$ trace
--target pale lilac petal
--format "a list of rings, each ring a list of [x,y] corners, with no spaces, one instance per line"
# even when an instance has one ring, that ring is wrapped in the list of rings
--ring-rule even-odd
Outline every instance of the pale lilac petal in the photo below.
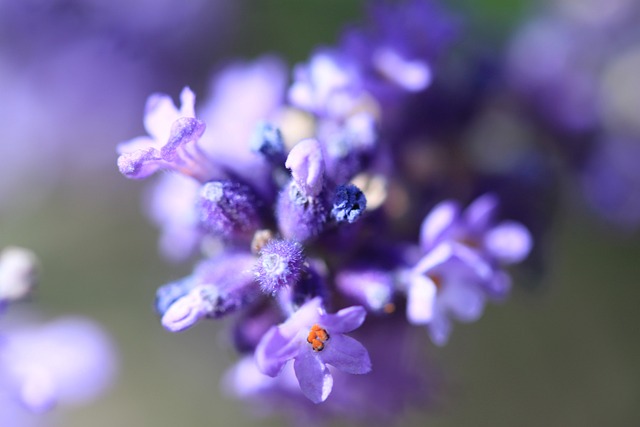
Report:
[[[49,371],[43,368],[31,368],[22,380],[18,393],[20,401],[32,411],[37,413],[41,413],[50,410],[56,404],[58,399],[55,381],[53,377]]]
[[[116,146],[116,150],[117,154],[132,153],[136,151],[145,151],[150,148],[154,148],[159,149],[162,144],[157,143],[155,140],[147,136],[140,136],[127,141],[121,142]]]
[[[277,376],[280,373],[286,362],[296,356],[300,350],[300,345],[291,337],[287,337],[281,333],[282,327],[274,326],[264,335],[255,350],[255,360],[259,370],[264,374],[273,377]]]
[[[315,323],[316,323],[321,313],[322,307],[322,301],[321,297],[315,297],[304,304],[295,312],[284,323],[279,326],[281,334],[291,340],[301,329],[310,328]]]
[[[441,297],[441,304],[447,307],[457,319],[463,322],[472,322],[478,320],[481,316],[483,312],[486,298],[481,287],[473,283],[460,283],[452,280],[443,290]]]
[[[500,299],[505,298],[508,294],[511,288],[512,283],[510,275],[502,270],[497,270],[494,274],[491,280],[485,284],[485,286],[488,292],[493,299]]]
[[[432,74],[431,69],[425,61],[417,60],[408,60],[400,56],[397,51],[389,48],[380,48],[374,54],[372,60],[375,66],[380,73],[388,79],[408,91],[417,92],[426,88],[432,82]]]
[[[451,260],[454,254],[454,249],[452,245],[447,242],[438,245],[424,256],[420,260],[413,269],[413,273],[420,275],[426,274],[435,268]]]
[[[295,358],[294,365],[294,370],[302,391],[305,396],[315,403],[319,403],[325,401],[331,392],[333,384],[333,379],[329,370],[319,357],[309,348],[303,351]]]
[[[452,244],[453,255],[458,259],[466,266],[471,269],[478,278],[485,281],[491,280],[495,270],[492,267],[478,251],[462,244]]]
[[[409,322],[413,324],[426,324],[430,322],[433,316],[434,305],[437,291],[437,286],[429,277],[422,275],[414,275],[408,288],[407,297],[407,317]]]
[[[323,188],[324,172],[325,166],[321,148],[317,140],[313,139],[306,139],[296,144],[292,149],[287,158],[285,165],[291,171],[293,179],[306,196],[317,196]]]
[[[188,87],[184,87],[180,95],[181,104],[181,108],[179,113],[181,117],[195,117],[195,93]]]
[[[433,343],[439,346],[444,346],[448,341],[452,328],[452,324],[450,319],[444,313],[436,312],[432,320],[427,326],[429,333],[431,339]]]
[[[23,402],[36,410],[44,410],[57,401],[73,403],[84,402],[93,399],[99,394],[112,382],[116,369],[116,363],[113,345],[102,329],[92,321],[82,318],[62,318],[43,327],[30,328],[7,334],[2,354],[2,362],[7,369],[7,373],[14,383],[19,385],[18,393]]]
[[[489,193],[476,198],[466,209],[464,214],[466,223],[472,232],[479,233],[485,231],[494,218],[498,207],[499,201],[495,194]]]
[[[181,116],[171,97],[165,94],[152,94],[148,99],[145,107],[144,126],[150,136],[157,141],[164,142],[169,136],[172,124]]]
[[[528,255],[532,247],[532,239],[531,235],[525,226],[517,222],[511,221],[506,221],[501,223],[492,229],[486,234],[484,242],[487,251],[499,261],[506,264],[516,263],[525,259]]]
[[[420,236],[420,244],[423,249],[427,250],[433,247],[438,239],[447,229],[451,227],[458,218],[460,213],[460,208],[457,202],[451,201],[444,201],[434,207],[428,216],[423,221],[421,225]]]
[[[323,362],[331,365],[344,372],[351,374],[364,374],[371,371],[371,363],[367,349],[358,341],[350,337],[340,334],[333,334],[327,342],[323,351],[318,353]]]
[[[324,327],[332,333],[348,333],[360,327],[364,321],[366,316],[366,310],[361,306],[353,306],[341,310],[334,314],[329,314],[322,316],[321,322]]]

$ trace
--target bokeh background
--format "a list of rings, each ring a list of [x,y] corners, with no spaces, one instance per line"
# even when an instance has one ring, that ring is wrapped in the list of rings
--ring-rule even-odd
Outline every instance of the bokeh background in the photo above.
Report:
[[[156,286],[187,274],[191,265],[171,265],[162,260],[157,251],[157,232],[141,213],[144,184],[123,179],[116,167],[115,144],[143,133],[142,120],[144,101],[151,92],[165,92],[176,96],[185,84],[204,94],[212,73],[227,61],[272,52],[282,54],[290,66],[306,59],[316,45],[333,43],[346,23],[361,20],[364,1],[236,0],[137,0],[133,1],[71,0],[0,0],[0,247],[11,244],[29,247],[40,256],[43,268],[42,282],[30,304],[45,319],[68,313],[87,315],[103,323],[118,345],[121,369],[117,383],[101,400],[79,408],[65,408],[46,416],[50,424],[63,426],[282,425],[281,418],[255,419],[243,403],[224,395],[218,382],[236,356],[227,345],[223,324],[207,323],[175,336],[163,331],[151,307]],[[416,409],[399,420],[401,425],[461,426],[474,425],[509,426],[640,426],[640,345],[637,310],[640,295],[640,234],[635,229],[621,229],[600,220],[589,211],[566,171],[559,184],[560,199],[544,255],[544,271],[525,286],[516,286],[513,296],[503,305],[489,307],[480,322],[457,327],[448,347],[430,349],[446,383],[436,405]],[[511,30],[540,7],[540,2],[520,0],[454,0],[443,2],[460,13],[471,32],[499,51]]]

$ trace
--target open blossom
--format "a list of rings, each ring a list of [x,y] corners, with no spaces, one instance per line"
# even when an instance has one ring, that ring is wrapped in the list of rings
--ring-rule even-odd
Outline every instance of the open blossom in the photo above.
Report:
[[[59,404],[75,404],[90,401],[102,393],[113,381],[116,369],[116,358],[113,344],[103,329],[93,321],[80,317],[66,317],[41,325],[4,323],[0,324],[0,422],[4,425],[20,425],[18,420],[29,418],[23,412],[42,413]],[[9,247],[0,252],[0,307],[4,308],[9,304],[26,296],[35,284],[38,261],[35,255],[27,249],[16,247]]]
[[[286,363],[293,359],[293,367],[302,392],[313,402],[318,403],[327,399],[333,387],[333,378],[327,364],[342,371],[353,374],[365,374],[371,370],[371,364],[367,350],[357,340],[343,335],[358,328],[364,321],[366,313],[364,308],[356,306],[343,309],[334,314],[327,314],[322,307],[321,298],[314,298],[305,304],[282,324],[272,327],[264,336],[256,349],[256,362],[263,373],[273,377],[279,375]]]
[[[435,207],[422,223],[420,246],[424,254],[406,275],[404,279],[407,285],[407,316],[410,323],[427,325],[432,339],[437,344],[442,345],[447,342],[452,327],[450,316],[465,322],[475,321],[481,316],[486,300],[504,298],[510,287],[510,277],[500,266],[522,261],[528,254],[531,248],[531,237],[525,226],[513,221],[504,221],[494,225],[497,202],[495,196],[488,194],[477,198],[463,213],[456,202],[446,200]]]

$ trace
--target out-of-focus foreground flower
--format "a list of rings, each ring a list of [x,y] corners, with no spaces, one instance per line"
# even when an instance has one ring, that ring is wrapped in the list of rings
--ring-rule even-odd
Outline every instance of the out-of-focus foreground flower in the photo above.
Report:
[[[46,424],[45,413],[58,405],[75,405],[88,402],[100,396],[111,383],[116,373],[116,359],[112,342],[103,329],[94,321],[79,317],[65,317],[43,324],[36,324],[32,321],[16,320],[10,317],[0,325],[0,425],[9,427]],[[25,298],[37,283],[38,261],[31,251],[17,247],[6,247],[0,253],[0,308],[4,317],[11,304]]]

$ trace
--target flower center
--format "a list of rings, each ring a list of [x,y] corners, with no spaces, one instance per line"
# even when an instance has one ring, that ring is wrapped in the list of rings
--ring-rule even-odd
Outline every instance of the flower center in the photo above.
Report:
[[[437,291],[441,291],[443,284],[443,280],[441,276],[437,275],[429,275],[428,277],[432,280],[436,287]]]
[[[318,352],[323,350],[326,342],[330,337],[327,331],[319,326],[318,324],[314,324],[311,328],[307,338],[307,342],[312,346],[313,350]]]

